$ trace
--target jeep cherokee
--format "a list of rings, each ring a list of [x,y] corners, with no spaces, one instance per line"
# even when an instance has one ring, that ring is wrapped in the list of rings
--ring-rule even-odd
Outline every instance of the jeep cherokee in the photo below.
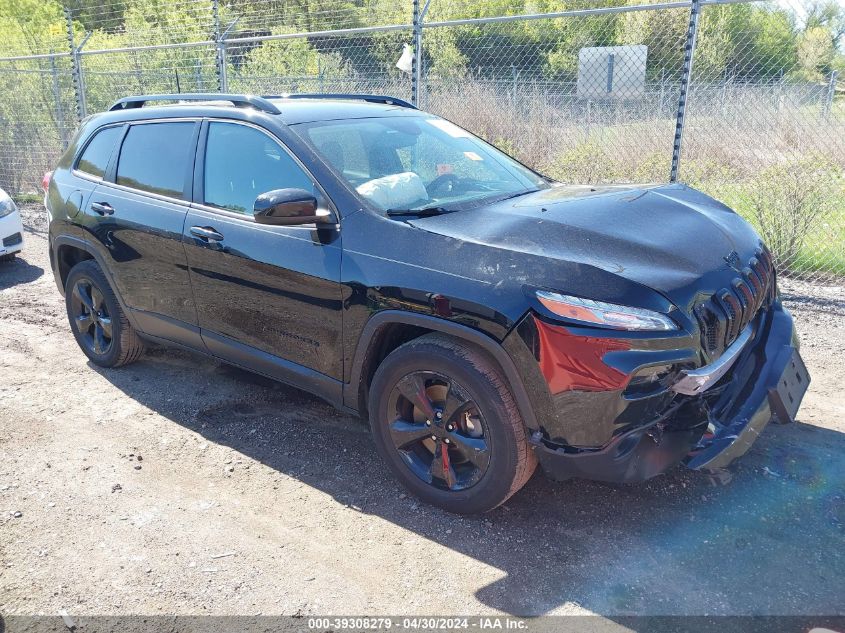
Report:
[[[138,359],[147,340],[187,348],[310,391],[344,410],[369,418],[377,450],[398,479],[421,499],[452,512],[477,513],[497,507],[523,486],[539,463],[550,477],[632,482],[650,478],[681,462],[694,469],[720,469],[745,452],[770,419],[792,421],[809,381],[790,316],[780,302],[772,256],[753,229],[731,209],[685,185],[575,187],[550,181],[454,124],[394,98],[365,95],[295,95],[276,97],[214,94],[130,96],[85,121],[49,180],[46,198],[51,262],[58,288],[65,296],[70,328],[91,363],[113,368]]]

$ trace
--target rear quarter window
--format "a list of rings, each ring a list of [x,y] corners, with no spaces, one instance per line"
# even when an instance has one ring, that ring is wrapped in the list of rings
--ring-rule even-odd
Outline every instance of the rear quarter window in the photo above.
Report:
[[[122,131],[122,126],[103,128],[95,133],[93,137],[84,150],[77,164],[76,169],[86,174],[99,178],[103,178],[110,158],[115,145]]]
[[[163,122],[138,124],[131,126],[122,145],[118,162],[116,178],[117,184],[152,193],[182,199],[189,165],[192,163],[194,122]]]

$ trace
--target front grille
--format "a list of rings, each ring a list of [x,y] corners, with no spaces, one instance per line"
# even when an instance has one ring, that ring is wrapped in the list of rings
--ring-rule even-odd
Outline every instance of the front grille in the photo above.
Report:
[[[19,244],[22,240],[22,236],[20,232],[17,232],[3,239],[3,246],[8,247],[13,246]]]
[[[776,292],[775,275],[772,257],[766,249],[759,249],[728,287],[720,290],[695,308],[695,314],[700,328],[702,345],[708,356],[714,359],[730,346],[761,309],[769,306],[773,300]]]

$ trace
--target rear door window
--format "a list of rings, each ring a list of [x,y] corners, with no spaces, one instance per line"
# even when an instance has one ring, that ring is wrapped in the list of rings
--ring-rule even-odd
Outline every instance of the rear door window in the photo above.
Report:
[[[195,126],[195,122],[163,122],[138,124],[131,126],[122,145],[117,168],[116,183],[125,186],[161,195],[182,199],[189,166],[194,149],[192,141]]]
[[[115,144],[122,133],[122,127],[119,126],[102,129],[96,133],[85,149],[77,164],[77,170],[99,178],[103,178]]]

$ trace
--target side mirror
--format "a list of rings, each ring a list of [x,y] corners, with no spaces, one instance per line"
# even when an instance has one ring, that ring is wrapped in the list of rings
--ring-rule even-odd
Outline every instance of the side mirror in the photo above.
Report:
[[[318,209],[318,203],[316,197],[311,193],[302,189],[289,188],[269,191],[258,196],[254,204],[254,218],[256,223],[268,225],[288,225],[321,224],[331,222],[332,218],[330,211]]]

